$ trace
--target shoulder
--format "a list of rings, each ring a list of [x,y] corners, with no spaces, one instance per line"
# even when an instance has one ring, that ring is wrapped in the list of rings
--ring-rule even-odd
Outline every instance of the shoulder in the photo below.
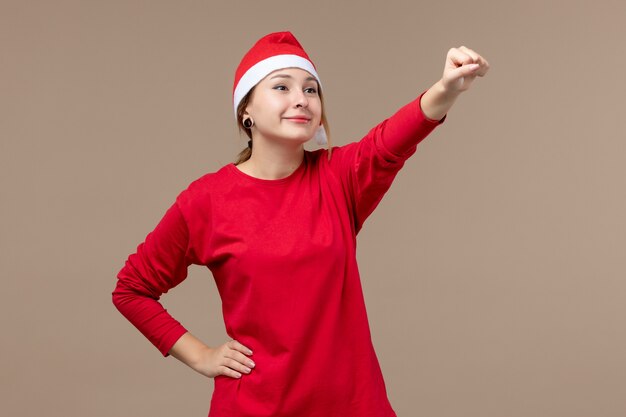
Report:
[[[317,166],[333,171],[341,170],[354,156],[360,145],[358,141],[354,141],[341,145],[333,145],[330,149],[324,148],[310,152],[311,159],[315,161]]]
[[[347,153],[353,152],[354,148],[358,145],[358,141],[354,141],[341,145],[335,145],[331,146],[330,150],[326,148],[322,148],[307,152],[311,160],[322,163],[327,162],[332,162],[336,160],[344,157]]]
[[[218,191],[227,181],[230,168],[228,164],[213,172],[206,173],[190,182],[187,187],[180,192],[176,198],[176,203],[182,208],[188,208],[192,206],[199,205],[203,206],[209,203],[211,198],[211,195]]]

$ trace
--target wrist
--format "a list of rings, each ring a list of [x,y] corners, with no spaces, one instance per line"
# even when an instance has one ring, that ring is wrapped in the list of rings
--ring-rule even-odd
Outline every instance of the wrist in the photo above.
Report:
[[[195,370],[199,372],[202,367],[207,363],[207,359],[212,355],[213,349],[203,344],[202,346],[199,346],[190,362],[190,367]]]
[[[436,82],[433,86],[434,90],[438,97],[440,102],[447,101],[454,101],[462,93],[458,90],[454,91],[446,87],[443,78]]]
[[[439,80],[426,91],[423,95],[420,103],[422,112],[426,118],[435,121],[441,120],[447,113],[454,103],[459,94],[459,93],[448,90],[445,86],[442,80]]]

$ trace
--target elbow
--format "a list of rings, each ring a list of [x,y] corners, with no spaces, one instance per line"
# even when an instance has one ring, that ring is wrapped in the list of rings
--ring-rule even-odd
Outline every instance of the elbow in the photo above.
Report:
[[[146,287],[135,280],[122,274],[119,274],[116,286],[112,293],[112,304],[123,314],[134,303],[147,299],[158,301],[160,297],[149,288]]]
[[[142,296],[139,291],[134,289],[122,278],[118,277],[118,280],[114,289],[112,293],[112,303],[120,312],[124,313],[124,307],[130,303],[135,299]]]
[[[111,294],[112,296],[112,302],[118,311],[122,312],[122,307],[128,299],[128,288],[125,288],[121,280],[118,280],[115,288]]]

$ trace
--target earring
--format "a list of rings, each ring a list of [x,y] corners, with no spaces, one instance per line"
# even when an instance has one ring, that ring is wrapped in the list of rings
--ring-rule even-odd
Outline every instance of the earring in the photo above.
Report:
[[[248,118],[243,120],[243,124],[245,128],[250,129],[253,125],[254,123],[251,118]]]

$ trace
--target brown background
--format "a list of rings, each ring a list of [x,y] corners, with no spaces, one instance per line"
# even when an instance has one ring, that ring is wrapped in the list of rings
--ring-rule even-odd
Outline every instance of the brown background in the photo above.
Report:
[[[359,259],[372,333],[392,405],[400,417],[421,416],[625,416],[626,412],[625,312],[626,176],[623,124],[625,11],[622,1],[470,1],[423,2],[390,0],[378,2],[41,1],[2,1],[0,13],[0,133],[2,321],[1,390],[2,416],[206,416],[214,383],[172,358],[165,359],[114,307],[110,299],[118,271],[178,194],[189,182],[230,162],[247,141],[237,134],[231,107],[232,79],[241,56],[262,34],[291,29],[319,68],[335,145],[354,141],[440,78],[448,49],[464,45],[485,56],[492,70],[457,101],[446,122],[421,144],[359,236]],[[210,346],[226,342],[219,297],[209,270],[192,266],[188,280],[161,299],[170,313]]]

